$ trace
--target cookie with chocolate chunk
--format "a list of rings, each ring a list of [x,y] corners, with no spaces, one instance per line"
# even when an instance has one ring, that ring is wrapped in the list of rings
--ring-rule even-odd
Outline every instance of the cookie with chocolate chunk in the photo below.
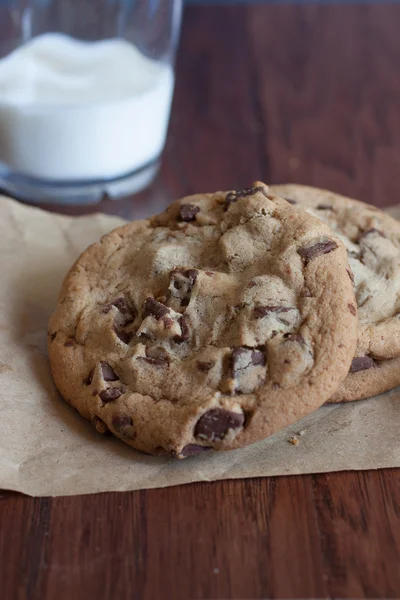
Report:
[[[286,198],[294,207],[298,206],[325,222],[344,243],[347,248],[350,268],[349,276],[354,282],[358,310],[359,330],[357,350],[348,375],[332,399],[333,402],[355,400],[375,395],[386,391],[400,384],[400,223],[387,214],[373,206],[324,190],[295,184],[272,186],[269,190]]]
[[[227,450],[251,444],[298,420],[325,402],[336,390],[349,369],[357,338],[357,320],[353,287],[347,272],[348,265],[345,247],[319,219],[293,209],[285,200],[271,195],[263,184],[242,190],[195,195],[173,203],[164,214],[116,229],[85,251],[72,268],[63,285],[57,307],[49,326],[49,352],[54,379],[63,396],[102,433],[109,431],[137,449],[154,454],[168,454],[183,458],[209,449]]]

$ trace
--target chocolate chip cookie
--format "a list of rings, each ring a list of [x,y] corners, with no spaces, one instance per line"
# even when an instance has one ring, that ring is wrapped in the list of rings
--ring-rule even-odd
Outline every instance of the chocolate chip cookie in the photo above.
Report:
[[[342,239],[348,251],[350,268],[349,275],[354,281],[356,297],[358,307],[359,331],[357,350],[348,376],[331,401],[348,401],[369,397],[383,392],[400,384],[400,223],[375,207],[325,190],[299,185],[279,185],[270,187],[270,191],[282,195],[294,206],[299,206],[326,223],[338,237]]]
[[[56,310],[49,323],[49,352],[53,375],[62,396],[101,432],[110,432],[135,448],[155,455],[169,454],[182,458],[211,449],[226,450],[241,447],[266,437],[319,407],[335,392],[350,366],[357,339],[357,312],[344,244],[320,220],[292,208],[286,201],[269,193],[263,183],[248,189],[190,196],[171,205],[165,213],[145,221],[130,223],[111,232],[83,253],[65,279]]]

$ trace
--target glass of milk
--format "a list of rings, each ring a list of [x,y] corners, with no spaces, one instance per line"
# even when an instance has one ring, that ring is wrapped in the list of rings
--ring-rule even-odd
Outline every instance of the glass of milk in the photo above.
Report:
[[[95,203],[105,195],[113,197],[134,193],[146,187],[156,175],[166,136],[174,85],[174,58],[180,28],[182,0],[0,0],[0,189],[28,201],[59,203]]]

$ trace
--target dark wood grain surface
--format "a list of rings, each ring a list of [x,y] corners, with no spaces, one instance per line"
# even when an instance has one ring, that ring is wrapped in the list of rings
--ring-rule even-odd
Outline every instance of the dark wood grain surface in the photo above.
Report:
[[[165,599],[222,599],[335,597],[352,598],[394,598],[400,596],[400,471],[395,469],[370,472],[340,473],[194,484],[160,490],[53,499],[33,499],[6,492],[0,493],[0,596],[1,600]],[[177,86],[169,135],[160,175],[148,192],[116,202],[106,200],[97,208],[131,218],[155,212],[180,194],[246,186],[259,177],[274,183],[292,181],[325,187],[384,206],[400,201],[400,5],[376,5],[213,7],[187,8],[179,56]]]

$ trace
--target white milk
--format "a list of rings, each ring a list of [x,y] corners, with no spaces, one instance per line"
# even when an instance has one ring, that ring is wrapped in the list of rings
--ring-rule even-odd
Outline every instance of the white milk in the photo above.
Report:
[[[46,34],[32,40],[0,61],[0,160],[12,170],[32,177],[53,180],[73,180],[113,178],[126,174],[149,163],[159,155],[164,145],[174,84],[173,67],[153,61],[141,54],[135,46],[124,40],[116,39],[90,43],[78,41],[60,34]]]

